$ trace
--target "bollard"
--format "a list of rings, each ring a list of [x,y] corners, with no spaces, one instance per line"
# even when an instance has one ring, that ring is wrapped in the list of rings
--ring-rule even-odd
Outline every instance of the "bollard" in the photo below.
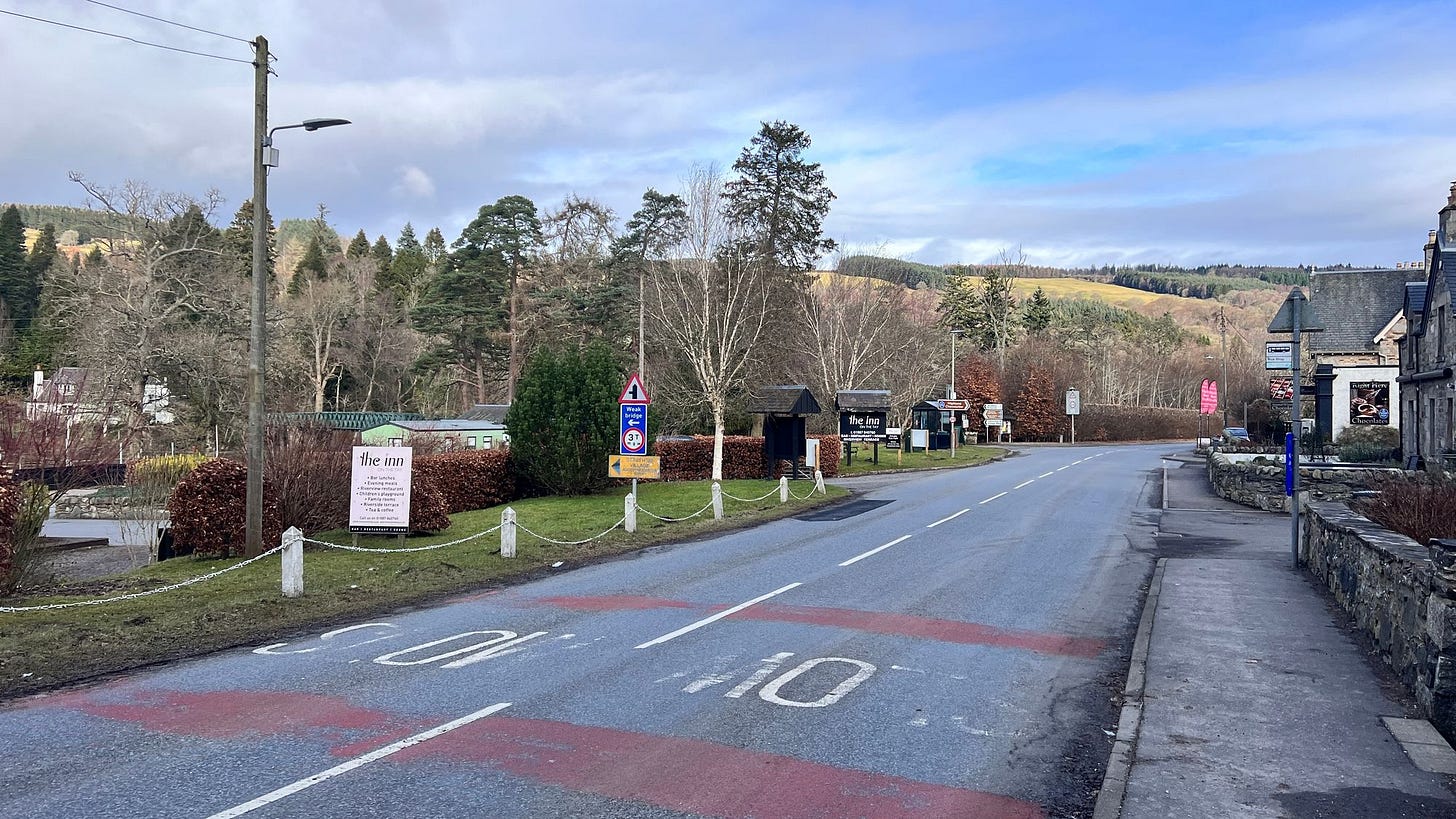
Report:
[[[779,494],[781,503],[787,503],[789,498],[788,480],[786,476],[780,478]]]
[[[296,598],[303,594],[303,534],[297,527],[291,527],[282,534],[282,594],[288,598]]]
[[[815,478],[815,490],[821,494],[827,494],[827,490],[824,483],[824,478],[821,470],[816,470],[814,474]]]
[[[714,520],[722,520],[723,516],[723,497],[720,483],[714,481],[711,491],[712,504]]]
[[[516,554],[516,513],[513,508],[508,507],[501,512],[501,538],[500,555],[505,558],[514,558]]]
[[[625,498],[625,507],[624,511],[625,525],[625,531],[629,533],[634,533],[637,527],[636,510],[637,512],[635,494],[629,492]]]

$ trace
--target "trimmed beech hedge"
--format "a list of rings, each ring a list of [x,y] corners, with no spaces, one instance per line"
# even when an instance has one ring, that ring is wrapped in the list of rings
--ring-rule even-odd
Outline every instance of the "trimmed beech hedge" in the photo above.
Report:
[[[247,470],[242,462],[224,459],[211,459],[197,466],[178,483],[167,503],[175,547],[179,551],[189,550],[198,557],[222,557],[239,556],[244,552]],[[263,543],[269,545],[279,543],[284,527],[280,521],[279,508],[275,490],[265,483],[263,505]]]
[[[450,514],[489,507],[509,502],[519,497],[509,449],[465,451],[420,456],[414,459],[415,476],[428,476],[441,492],[446,512]]]
[[[1076,420],[1076,440],[1085,442],[1104,441],[1191,440],[1197,437],[1199,413],[1192,409],[1091,404],[1084,403],[1081,408],[1081,414]],[[1062,416],[1060,432],[1069,432],[1068,416]]]
[[[19,485],[8,471],[0,472],[0,588],[10,588],[10,576],[14,567],[15,553],[15,531],[20,512],[22,492]]]
[[[705,480],[711,477],[714,438],[711,436],[694,436],[689,440],[657,440],[654,452],[661,458],[662,480],[673,481]],[[756,436],[725,436],[723,442],[723,476],[724,480],[764,478],[763,456],[764,438]],[[839,435],[810,435],[820,441],[820,469],[827,478],[837,475],[842,443]],[[785,473],[788,461],[780,461],[776,466],[772,477],[779,477]]]

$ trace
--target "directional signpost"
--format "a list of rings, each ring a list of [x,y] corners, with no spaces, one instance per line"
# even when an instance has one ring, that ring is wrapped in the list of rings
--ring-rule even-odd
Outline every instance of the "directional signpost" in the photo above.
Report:
[[[615,478],[632,478],[632,497],[637,496],[637,479],[657,479],[660,473],[659,458],[646,456],[647,444],[647,408],[651,400],[638,373],[632,373],[619,397],[620,422],[619,455],[609,459],[609,475]]]

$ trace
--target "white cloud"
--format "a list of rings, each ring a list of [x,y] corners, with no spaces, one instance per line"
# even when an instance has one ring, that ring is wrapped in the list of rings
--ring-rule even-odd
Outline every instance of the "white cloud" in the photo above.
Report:
[[[400,168],[399,179],[393,189],[394,195],[416,198],[428,199],[433,197],[436,191],[434,182],[426,172],[418,167],[411,165]]]

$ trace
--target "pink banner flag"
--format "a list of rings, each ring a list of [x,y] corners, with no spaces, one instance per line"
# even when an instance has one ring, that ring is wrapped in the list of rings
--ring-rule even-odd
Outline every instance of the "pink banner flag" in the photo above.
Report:
[[[1216,381],[1206,379],[1201,382],[1201,395],[1200,412],[1204,414],[1213,414],[1217,412],[1218,402],[1218,385]]]

